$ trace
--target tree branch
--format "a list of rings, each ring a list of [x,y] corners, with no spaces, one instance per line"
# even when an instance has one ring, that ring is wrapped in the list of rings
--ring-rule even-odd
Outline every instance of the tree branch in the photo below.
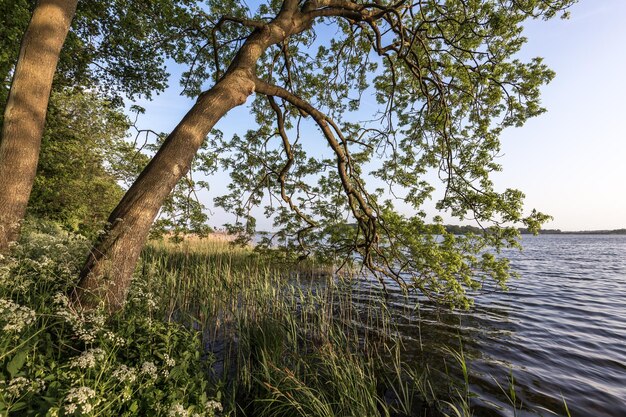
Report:
[[[286,194],[286,177],[295,160],[295,158],[286,131],[284,121],[284,116],[282,111],[276,103],[273,96],[268,95],[267,98],[277,117],[277,128],[283,144],[283,148],[288,158],[287,162],[283,167],[278,175],[278,177],[280,184],[281,197],[298,216],[309,225],[297,232],[298,239],[300,246],[304,249],[305,245],[302,239],[302,234],[311,229],[318,226],[318,223],[316,222],[300,210],[292,201],[291,197]]]

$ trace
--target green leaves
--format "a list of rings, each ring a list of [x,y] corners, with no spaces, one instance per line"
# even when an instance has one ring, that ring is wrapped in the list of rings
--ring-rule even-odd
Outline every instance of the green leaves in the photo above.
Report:
[[[28,352],[25,350],[19,350],[7,364],[6,369],[9,374],[12,378],[16,376],[25,364],[27,358]]]
[[[204,354],[200,336],[180,323],[162,321],[169,301],[160,299],[148,276],[136,277],[126,309],[111,318],[102,311],[76,313],[64,294],[73,283],[86,249],[84,239],[64,233],[39,230],[35,232],[28,227],[21,243],[4,259],[0,269],[0,298],[6,307],[8,299],[36,312],[37,319],[23,330],[18,339],[9,331],[0,331],[0,415],[113,415],[118,416],[171,415],[171,410],[183,407],[192,413],[204,410],[208,401],[214,397],[214,391],[208,380],[212,357]]]
[[[131,98],[138,96],[150,97],[154,91],[162,91],[166,88],[169,75],[166,68],[166,59],[182,62],[187,58],[185,52],[202,28],[204,14],[201,10],[198,2],[189,0],[168,1],[164,0],[140,1],[130,0],[116,0],[114,1],[101,1],[79,2],[77,12],[64,51],[65,59],[61,60],[60,73],[79,72],[81,83],[93,86],[96,85],[114,95],[121,95]]]
[[[131,166],[134,161],[146,162],[137,158],[137,151],[127,140],[127,131],[131,123],[118,106],[94,93],[69,88],[52,93],[46,128],[42,142],[38,171],[29,203],[29,214],[38,218],[56,221],[63,225],[66,229],[92,237],[103,227],[110,211],[114,208],[122,194],[122,188],[117,183],[136,175],[136,168]]]
[[[404,3],[400,6],[352,4],[350,17],[324,10],[311,27],[268,49],[256,67],[257,76],[288,91],[280,96],[269,99],[258,94],[250,108],[259,127],[224,140],[214,149],[222,165],[231,175],[230,193],[215,200],[217,205],[238,216],[230,230],[250,238],[254,234],[253,208],[263,204],[265,215],[272,218],[277,232],[261,242],[269,247],[279,239],[281,250],[290,258],[313,256],[332,262],[360,262],[376,275],[390,277],[404,288],[419,290],[437,300],[468,306],[468,295],[488,279],[502,286],[509,270],[506,261],[484,255],[489,251],[517,245],[517,226],[529,224],[534,230],[549,218],[537,212],[525,217],[522,191],[512,189],[496,190],[490,175],[502,169],[497,160],[500,150],[500,134],[506,127],[519,126],[545,111],[540,104],[540,88],[555,76],[538,57],[525,63],[516,57],[524,43],[523,22],[530,17],[553,17],[573,2],[565,0],[531,0],[514,2],[452,0]],[[440,212],[464,221],[473,219],[484,233],[460,238],[450,235],[439,224],[429,225],[423,208],[439,189],[441,196],[435,205]],[[270,7],[262,7],[256,17],[277,12]],[[404,207],[402,216],[396,206]]]

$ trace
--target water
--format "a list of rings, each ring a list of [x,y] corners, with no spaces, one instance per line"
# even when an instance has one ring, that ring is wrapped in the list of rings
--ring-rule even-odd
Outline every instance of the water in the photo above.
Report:
[[[419,310],[410,311],[406,308],[414,299],[407,300],[392,289],[391,304],[395,310],[400,332],[404,340],[408,357],[426,364],[436,371],[455,375],[454,367],[443,347],[447,345],[463,350],[470,368],[471,390],[479,396],[472,401],[477,416],[541,416],[566,415],[564,400],[572,416],[626,416],[626,236],[576,235],[543,235],[524,237],[524,252],[512,251],[507,253],[513,269],[521,274],[521,278],[510,282],[508,292],[497,291],[478,295],[471,311],[452,311],[421,302]],[[511,375],[516,398],[516,411],[506,396],[511,385]],[[368,297],[368,285],[359,284],[362,297]]]

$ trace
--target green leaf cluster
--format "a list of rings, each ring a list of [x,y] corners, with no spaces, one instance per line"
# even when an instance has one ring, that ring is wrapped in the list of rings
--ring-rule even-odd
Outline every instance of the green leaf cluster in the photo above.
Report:
[[[522,191],[511,189],[497,190],[490,177],[502,168],[498,162],[502,129],[518,126],[546,111],[540,103],[540,89],[555,76],[538,57],[524,62],[517,56],[526,41],[522,27],[528,18],[552,18],[565,10],[573,1],[563,0],[494,1],[435,0],[405,3],[355,4],[353,10],[366,10],[370,17],[319,17],[310,28],[267,50],[256,67],[258,77],[287,91],[280,97],[267,97],[257,93],[250,108],[259,127],[223,140],[214,148],[222,167],[232,175],[228,194],[215,199],[217,205],[237,215],[229,230],[251,239],[255,232],[255,207],[261,206],[265,215],[273,219],[276,233],[263,239],[261,246],[270,247],[277,243],[295,259],[314,256],[341,264],[359,263],[383,280],[391,279],[407,290],[416,289],[438,300],[467,307],[469,294],[487,280],[502,286],[509,273],[507,262],[493,255],[505,247],[518,246],[518,226],[536,229],[550,217],[535,210],[525,214]],[[482,232],[471,236],[457,237],[445,232],[439,218],[427,219],[424,207],[439,189],[442,193],[435,203],[440,212],[460,220],[473,222]],[[222,31],[224,66],[238,45],[235,32]],[[245,12],[259,22],[276,12],[270,6]],[[412,211],[410,216],[399,215],[399,206]]]
[[[136,167],[130,168],[137,152],[127,138],[130,121],[118,106],[94,93],[76,88],[53,92],[51,97],[47,123],[42,142],[38,170],[29,202],[28,212],[31,216],[41,219],[56,221],[68,230],[92,237],[102,228],[109,214],[124,193],[120,184],[126,177],[135,175]]]

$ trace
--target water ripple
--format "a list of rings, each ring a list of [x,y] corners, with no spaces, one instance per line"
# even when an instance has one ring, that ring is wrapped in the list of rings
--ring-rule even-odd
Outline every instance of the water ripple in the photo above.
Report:
[[[508,292],[497,291],[478,295],[473,309],[468,312],[446,311],[422,301],[418,312],[408,307],[415,299],[405,299],[398,290],[392,296],[391,308],[398,311],[398,328],[407,340],[407,351],[418,357],[431,359],[430,367],[442,366],[443,344],[461,341],[470,366],[472,390],[479,395],[474,401],[475,415],[518,416],[565,415],[564,400],[573,416],[625,417],[626,410],[626,236],[544,235],[524,238],[525,251],[507,251],[513,269],[520,273],[521,278],[510,283]],[[502,389],[508,390],[511,373],[522,410],[514,412]],[[376,291],[376,284],[362,285],[354,297],[367,301]]]

